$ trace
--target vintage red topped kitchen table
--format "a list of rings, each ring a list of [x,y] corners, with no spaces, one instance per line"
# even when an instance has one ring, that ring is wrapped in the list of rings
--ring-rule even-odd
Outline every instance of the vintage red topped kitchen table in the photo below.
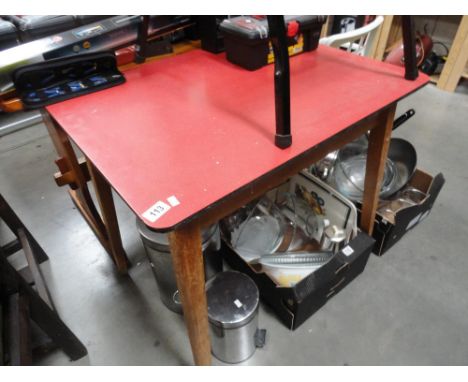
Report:
[[[365,132],[371,129],[361,228],[371,232],[395,108],[396,102],[427,83],[429,78],[422,74],[414,81],[404,80],[404,68],[353,55],[333,48],[321,46],[315,51],[291,57],[291,114],[292,146],[283,150],[274,146],[275,116],[272,64],[252,73],[227,62],[224,56],[196,50],[160,61],[146,63],[125,72],[126,84],[48,106],[46,120],[60,156],[58,163],[62,174],[69,174],[69,184],[85,201],[80,208],[96,233],[104,231],[100,240],[116,261],[118,268],[124,271],[123,256],[109,185],[115,190],[135,213],[152,229],[163,231],[176,230],[170,235],[175,267],[194,357],[197,364],[210,364],[210,357],[200,238],[200,227],[219,219],[287,179],[291,175]],[[98,219],[86,186],[87,179],[94,180],[103,220]],[[87,166],[73,158],[68,138],[74,141],[87,158]]]

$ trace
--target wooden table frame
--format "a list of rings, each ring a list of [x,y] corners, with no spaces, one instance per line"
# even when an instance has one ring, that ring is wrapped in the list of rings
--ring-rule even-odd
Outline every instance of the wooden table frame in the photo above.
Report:
[[[360,226],[363,231],[372,234],[380,186],[382,181],[396,107],[395,102],[342,131],[272,171],[268,172],[250,184],[222,199],[196,216],[176,226],[169,236],[177,282],[183,306],[185,319],[194,359],[196,365],[210,365],[211,357],[201,239],[201,229],[223,218],[273,188],[280,185],[292,176],[322,158],[328,153],[354,140],[366,132],[370,131],[362,214]],[[118,226],[117,217],[112,197],[111,186],[90,161],[85,159],[79,160],[74,151],[69,137],[47,112],[43,111],[44,120],[59,156],[56,163],[60,171],[54,175],[58,186],[70,185],[69,193],[72,199],[121,273],[126,273],[129,263],[123,248]],[[100,214],[93,201],[87,183],[93,181],[95,193],[100,207]]]
[[[46,111],[42,110],[43,119],[53,143],[59,156],[55,162],[60,171],[53,176],[58,186],[70,185],[69,193],[72,200],[102,245],[116,265],[118,271],[123,274],[127,273],[129,262],[123,248],[111,189],[108,183],[91,162],[85,159],[78,159],[67,134],[52,119]],[[101,215],[97,210],[87,184],[91,179],[101,211]]]

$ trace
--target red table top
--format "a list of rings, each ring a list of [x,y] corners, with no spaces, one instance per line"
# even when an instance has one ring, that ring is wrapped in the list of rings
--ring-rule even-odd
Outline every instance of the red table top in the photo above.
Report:
[[[290,61],[291,77],[291,125],[293,144],[289,149],[281,150],[274,145],[275,123],[273,79],[273,66],[269,65],[252,73],[228,62],[223,55],[215,55],[199,50],[139,66],[126,72],[127,83],[119,86],[46,107],[50,113],[132,209],[148,226],[158,230],[167,230],[195,215],[202,210],[360,120],[407,95],[428,82],[428,76],[421,74],[416,81],[408,81],[403,78],[404,69],[399,67],[350,54],[333,48],[321,46],[315,51],[292,57]]]

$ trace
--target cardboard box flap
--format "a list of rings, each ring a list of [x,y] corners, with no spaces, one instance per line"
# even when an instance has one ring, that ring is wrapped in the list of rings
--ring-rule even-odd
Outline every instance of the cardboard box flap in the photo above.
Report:
[[[438,173],[434,178],[432,182],[428,191],[428,193],[430,196],[428,205],[431,209],[434,202],[438,195],[439,195],[440,191],[445,183],[445,179],[442,173]]]
[[[416,181],[423,181],[423,184],[418,184],[420,190],[426,192],[427,196],[425,200],[421,204],[403,209],[395,214],[395,226],[407,231],[415,226],[420,221],[428,215],[439,193],[445,182],[445,179],[442,173],[437,174],[431,181],[428,186],[424,188],[426,181],[421,174],[426,174],[420,171],[414,174],[418,174],[414,184],[413,182],[410,183],[416,187]]]
[[[329,289],[334,287],[338,278],[339,278],[342,273],[346,272],[359,255],[368,247],[372,246],[375,240],[367,235],[360,234],[352,240],[326,264],[304,279],[299,282],[292,290],[297,301],[302,301],[305,297],[309,295],[318,288],[324,288]]]
[[[408,183],[412,186],[426,193],[428,193],[430,187],[432,183],[434,178],[429,174],[421,170],[417,169],[416,169],[413,175]]]

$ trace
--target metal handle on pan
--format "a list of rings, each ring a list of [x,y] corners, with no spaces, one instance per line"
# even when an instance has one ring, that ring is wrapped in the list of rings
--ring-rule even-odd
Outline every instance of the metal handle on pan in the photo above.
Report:
[[[394,121],[392,129],[393,130],[397,129],[398,127],[404,123],[413,116],[415,115],[415,110],[413,109],[408,109],[404,114],[400,116],[395,120]]]

